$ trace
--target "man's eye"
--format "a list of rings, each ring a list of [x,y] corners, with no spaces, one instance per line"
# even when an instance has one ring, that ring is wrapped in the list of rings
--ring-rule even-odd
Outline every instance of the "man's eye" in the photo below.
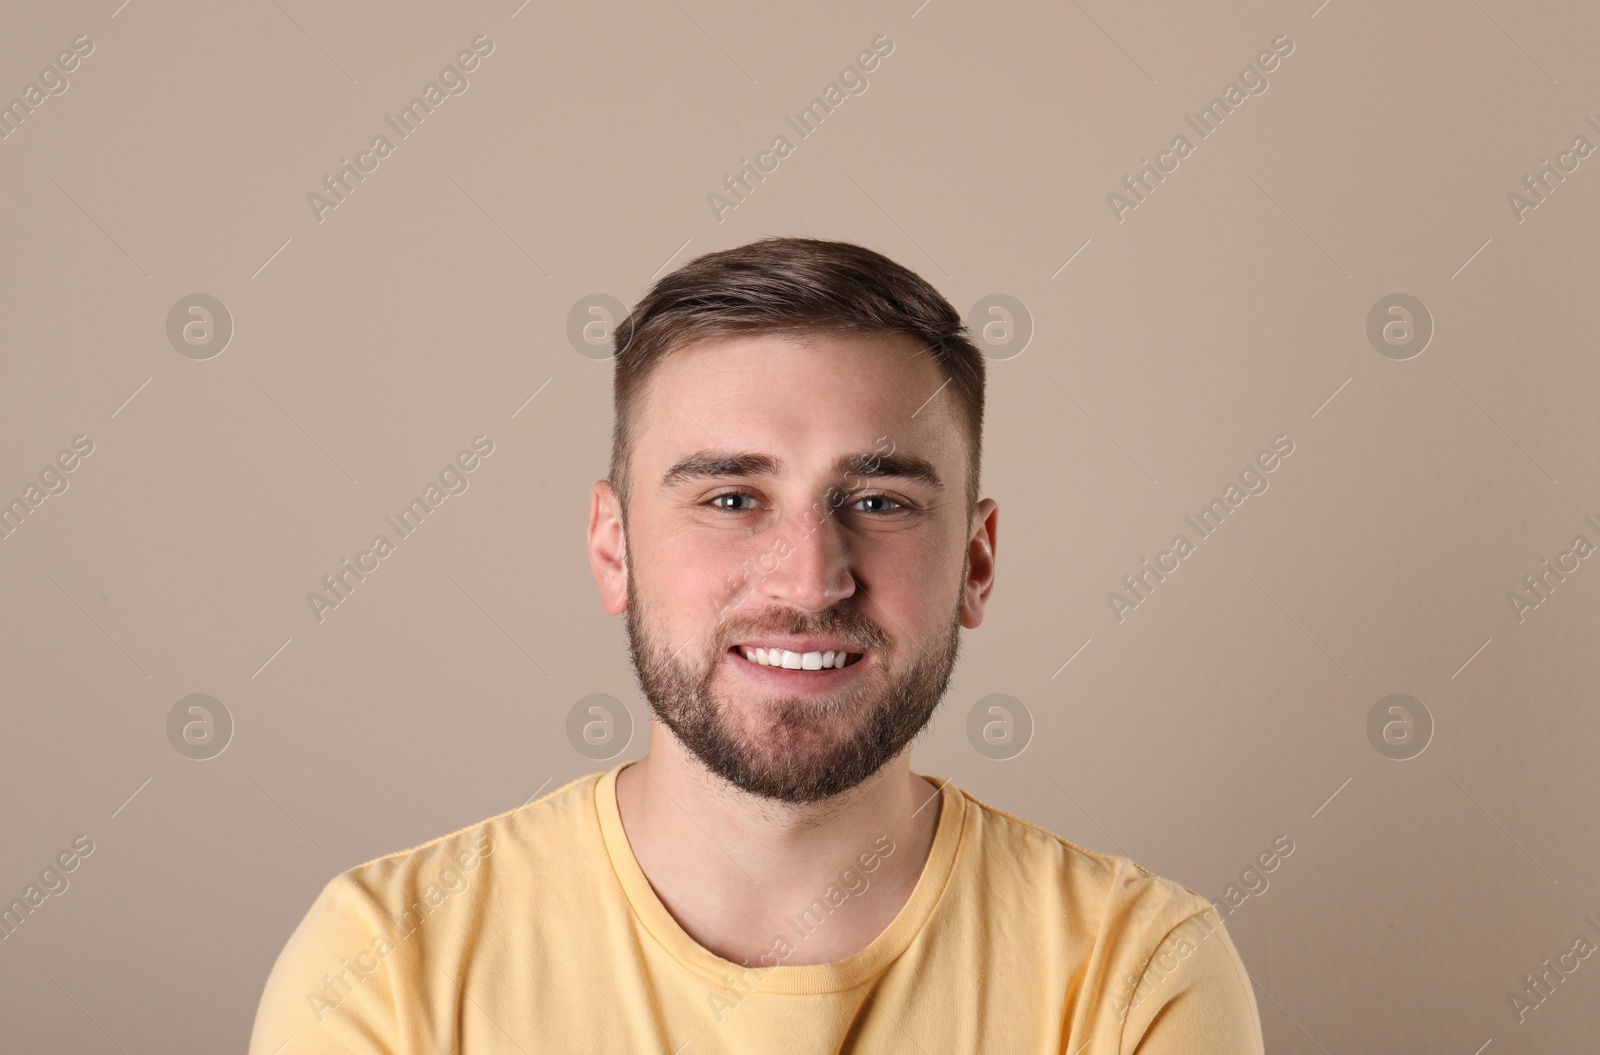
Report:
[[[898,508],[904,508],[904,504],[886,495],[867,495],[857,500],[857,504],[864,502],[876,502],[887,503]],[[893,509],[885,508],[881,508],[873,511],[879,514],[886,514],[896,511]]]
[[[874,502],[888,504],[879,508],[861,511],[874,515],[887,515],[906,508],[904,504],[886,495],[873,494],[859,497],[851,505],[858,506],[863,503]],[[737,513],[749,511],[749,507],[741,507],[736,504],[723,504],[724,500],[753,499],[753,496],[745,492],[729,492],[714,496],[705,502],[715,510],[727,513]]]
[[[725,499],[751,498],[750,494],[739,492],[731,492],[718,495],[708,500],[708,504],[718,511],[729,512],[742,512],[746,510],[726,505],[717,505]]]

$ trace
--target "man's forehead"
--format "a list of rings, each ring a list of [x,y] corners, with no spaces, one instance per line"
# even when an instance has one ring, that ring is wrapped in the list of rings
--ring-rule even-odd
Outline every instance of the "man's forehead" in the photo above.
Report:
[[[683,346],[658,365],[637,409],[638,460],[644,476],[664,488],[719,476],[784,476],[797,473],[906,477],[939,489],[949,477],[933,466],[961,458],[948,381],[922,342],[906,334],[741,335]]]
[[[670,352],[654,369],[633,411],[641,436],[651,432],[654,445],[692,431],[698,444],[728,431],[775,436],[773,442],[798,441],[802,436],[825,432],[835,439],[854,430],[869,449],[884,432],[907,436],[940,425],[940,407],[929,405],[949,380],[921,342],[906,334],[828,334],[810,335],[758,334],[697,342]]]
[[[674,461],[661,476],[660,488],[669,489],[686,483],[718,479],[766,476],[783,479],[797,468],[779,454],[731,447],[708,447],[696,450]],[[935,491],[943,490],[946,482],[932,460],[913,451],[898,449],[889,436],[880,436],[872,449],[841,453],[825,462],[826,469],[838,478],[849,475],[871,478],[888,478],[918,482]]]

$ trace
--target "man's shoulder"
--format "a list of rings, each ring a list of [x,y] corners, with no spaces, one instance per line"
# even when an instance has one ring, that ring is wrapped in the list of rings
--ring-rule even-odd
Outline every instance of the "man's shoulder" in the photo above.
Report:
[[[324,890],[324,896],[342,895],[368,901],[394,921],[409,912],[424,914],[451,899],[477,900],[493,883],[503,888],[545,882],[571,873],[574,861],[583,857],[584,842],[600,838],[595,813],[594,785],[606,774],[602,771],[581,776],[538,798],[417,845],[373,858],[333,878]]]
[[[1129,856],[1087,849],[1043,827],[964,793],[977,850],[970,866],[976,873],[966,898],[1006,907],[1008,916],[1025,916],[1028,924],[1006,937],[1005,954],[1016,955],[1019,942],[1033,942],[1031,962],[1078,999],[1071,1014],[1075,1035],[1092,1039],[1094,1050],[1261,1052],[1259,1016],[1247,972],[1216,908],[1200,893],[1144,867]]]
[[[1131,931],[1159,937],[1183,921],[1212,907],[1208,899],[1185,885],[1147,869],[1130,856],[1088,849],[1034,822],[990,804],[963,790],[970,810],[976,815],[980,842],[979,868],[984,872],[985,882],[1033,890],[1038,897],[1056,901],[1064,910],[1084,921],[1126,934]]]

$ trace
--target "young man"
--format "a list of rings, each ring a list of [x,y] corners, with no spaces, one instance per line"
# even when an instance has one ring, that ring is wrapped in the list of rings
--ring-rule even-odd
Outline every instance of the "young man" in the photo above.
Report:
[[[659,1052],[664,1053],[1021,1052],[1069,1055],[1260,1053],[1258,1006],[1237,951],[1206,899],[1121,857],[1088,851],[911,768],[909,746],[937,709],[958,655],[960,628],[977,629],[994,582],[997,502],[978,498],[985,364],[950,305],[924,280],[883,256],[852,244],[783,237],[700,257],[659,281],[616,333],[615,426],[610,475],[593,489],[588,528],[590,562],[607,612],[625,614],[632,662],[655,717],[647,756],[576,780],[533,803],[334,878],[279,955],[256,1020],[251,1055],[322,1053]]]

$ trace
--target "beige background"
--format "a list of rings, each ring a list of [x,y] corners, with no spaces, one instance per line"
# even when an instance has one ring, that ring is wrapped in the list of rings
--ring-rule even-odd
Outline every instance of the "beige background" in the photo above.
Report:
[[[1036,329],[1024,353],[992,361],[984,492],[1000,501],[999,584],[915,765],[1089,847],[1121,853],[1226,905],[1256,856],[1287,835],[1296,850],[1226,918],[1255,982],[1269,1051],[1588,1051],[1600,1033],[1600,959],[1589,959],[1520,1025],[1508,996],[1582,934],[1600,944],[1596,678],[1600,561],[1588,560],[1520,624],[1506,595],[1600,519],[1595,336],[1600,157],[1590,158],[1520,223],[1506,196],[1600,118],[1599,11],[1580,2],[977,5],[941,0],[767,8],[694,0],[587,7],[528,2],[349,7],[271,0],[231,5],[108,1],[12,7],[0,38],[0,102],[18,94],[79,33],[95,42],[69,81],[0,144],[0,501],[20,496],[59,450],[86,433],[95,450],[0,548],[6,810],[0,900],[10,901],[81,833],[96,849],[0,948],[0,1015],[8,1051],[242,1051],[268,967],[318,890],[337,871],[467,825],[644,749],[647,713],[625,658],[623,622],[602,612],[583,556],[587,496],[609,453],[611,363],[579,354],[565,336],[568,310],[594,292],[634,302],[655,275],[700,253],[781,232],[860,241],[920,271],[964,311],[992,292],[1022,300]],[[305,598],[480,433],[496,450],[426,524],[319,625]],[[1296,447],[1255,495],[1120,624],[1106,598],[1278,435]],[[480,33],[495,46],[452,97],[319,224],[305,198]],[[896,47],[848,101],[720,224],[706,198],[881,33]],[[567,713],[595,692],[624,700],[637,730],[615,760],[586,758],[567,740]],[[1436,328],[1422,355],[1391,360],[1366,339],[1368,309],[1394,292],[1420,298]],[[236,329],[222,355],[191,360],[166,338],[168,310],[197,291],[222,300]],[[236,725],[225,752],[196,762],[167,741],[167,714],[193,692],[221,700]],[[1399,762],[1368,741],[1368,712],[1393,692],[1416,697],[1435,723],[1426,751]],[[1013,697],[1035,727],[1020,755],[991,760],[967,738],[968,712],[992,693]],[[1184,125],[1281,34],[1295,50],[1208,140]],[[1106,195],[1185,131],[1195,151],[1120,223]]]

